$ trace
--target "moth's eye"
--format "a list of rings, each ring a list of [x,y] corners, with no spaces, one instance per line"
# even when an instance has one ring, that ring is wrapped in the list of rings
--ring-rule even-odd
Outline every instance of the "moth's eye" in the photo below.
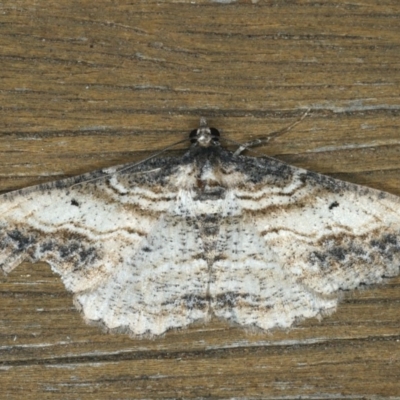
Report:
[[[191,143],[196,143],[197,141],[196,137],[197,133],[197,129],[193,129],[195,130],[192,130],[189,136]]]
[[[209,128],[211,132],[211,135],[214,141],[219,141],[220,133],[216,128]]]

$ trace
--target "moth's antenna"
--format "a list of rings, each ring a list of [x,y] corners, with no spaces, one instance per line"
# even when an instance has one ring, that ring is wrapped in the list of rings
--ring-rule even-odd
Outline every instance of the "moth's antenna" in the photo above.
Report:
[[[264,137],[259,138],[242,144],[233,140],[224,137],[223,140],[239,145],[239,148],[234,152],[234,156],[238,155],[247,149],[256,153],[256,151],[249,149],[252,147],[256,147],[265,144],[287,132],[302,122],[306,117],[309,113],[311,109],[307,109],[305,113],[296,121],[290,125],[284,128],[277,131],[274,131],[268,134]]]
[[[124,167],[117,171],[119,173],[128,170],[137,166],[162,154],[166,151],[182,143],[186,143],[188,139],[184,139],[174,143],[166,147],[152,155],[136,163]],[[74,184],[69,187],[71,188],[77,186],[83,183],[93,182],[94,181],[112,176],[113,173],[109,173],[95,178],[77,183]]]

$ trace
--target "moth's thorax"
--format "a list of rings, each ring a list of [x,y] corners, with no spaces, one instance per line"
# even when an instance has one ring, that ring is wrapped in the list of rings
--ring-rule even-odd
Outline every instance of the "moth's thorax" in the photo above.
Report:
[[[198,173],[196,179],[196,184],[194,188],[195,195],[195,199],[200,200],[216,200],[224,198],[227,188],[223,181],[221,174],[221,168],[219,163],[214,163],[208,160],[198,169]]]
[[[228,193],[236,187],[246,181],[246,178],[241,171],[237,170],[237,166],[232,157],[232,153],[220,147],[215,146],[205,147],[198,147],[192,147],[185,157],[185,161],[176,171],[171,178],[170,183],[174,188],[191,193],[192,199],[198,202],[204,202],[209,204],[221,200],[227,199]]]

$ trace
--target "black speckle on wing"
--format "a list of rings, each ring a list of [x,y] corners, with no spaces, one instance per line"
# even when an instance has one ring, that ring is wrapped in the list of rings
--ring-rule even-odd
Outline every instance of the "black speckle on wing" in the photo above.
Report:
[[[365,265],[366,269],[368,264],[381,264],[390,263],[400,258],[400,244],[398,236],[394,234],[384,234],[378,237],[373,232],[366,237],[356,237],[332,238],[321,244],[322,250],[314,251],[309,255],[309,260],[312,265],[317,265],[327,271],[335,265],[341,265],[344,269],[351,268],[355,265]],[[369,242],[369,246],[365,245]]]
[[[336,201],[335,201],[331,203],[328,208],[330,209],[328,210],[331,210],[339,206],[339,203]]]
[[[248,176],[247,177],[249,182],[256,184],[265,181],[280,183],[287,182],[293,178],[294,169],[290,166],[280,161],[265,157],[261,158],[257,158],[241,156],[237,165],[237,170]]]
[[[205,296],[201,296],[190,294],[181,297],[182,300],[185,306],[188,310],[195,310],[193,309],[201,310],[205,310],[208,306],[208,302],[209,304],[208,298]]]
[[[392,260],[394,255],[400,254],[400,246],[399,237],[393,234],[386,234],[381,237],[372,239],[370,242],[371,247],[377,250],[379,254],[384,255],[390,260]]]
[[[71,200],[71,205],[79,207],[79,203],[74,199]]]
[[[39,249],[41,254],[41,259],[48,260],[58,260],[59,265],[66,264],[74,265],[74,270],[80,270],[92,264],[101,257],[100,253],[98,248],[88,242],[83,238],[76,238],[70,237],[70,239],[66,233],[63,243],[50,238],[42,242]]]
[[[30,234],[26,234],[21,231],[17,229],[15,229],[7,233],[8,239],[0,242],[2,245],[2,249],[6,246],[12,245],[15,249],[15,251],[19,252],[23,252],[24,251],[31,246],[34,242],[34,236]]]

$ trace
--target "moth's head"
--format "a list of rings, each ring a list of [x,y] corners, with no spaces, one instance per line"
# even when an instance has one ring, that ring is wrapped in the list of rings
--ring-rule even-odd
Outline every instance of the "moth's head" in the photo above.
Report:
[[[192,144],[202,147],[219,146],[219,139],[220,133],[216,128],[212,128],[208,127],[206,119],[202,117],[200,120],[199,128],[192,131],[189,136]]]

